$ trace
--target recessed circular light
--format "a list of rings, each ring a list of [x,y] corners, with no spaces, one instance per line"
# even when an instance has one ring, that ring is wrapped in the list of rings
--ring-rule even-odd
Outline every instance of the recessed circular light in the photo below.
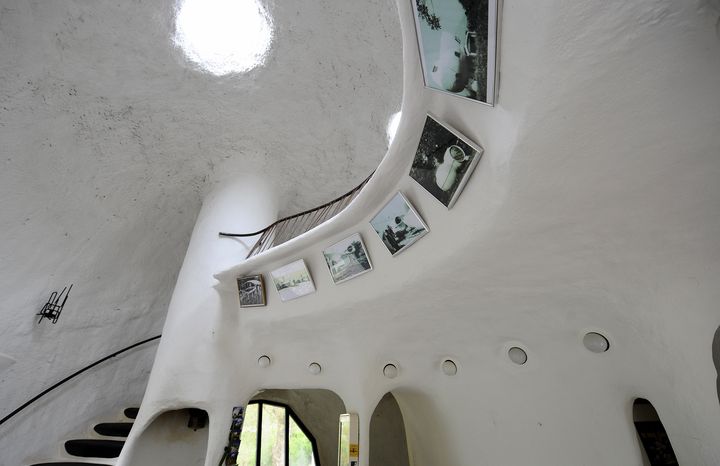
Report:
[[[508,355],[511,361],[519,365],[524,365],[527,361],[528,357],[526,352],[522,348],[516,347],[511,347],[508,351]]]
[[[259,367],[264,368],[270,366],[271,362],[271,361],[270,357],[266,355],[263,355],[258,358],[258,363]]]
[[[455,362],[449,359],[446,360],[442,362],[441,368],[443,373],[448,376],[452,376],[456,375],[458,370],[457,366]]]
[[[596,332],[590,332],[585,334],[583,338],[583,343],[586,348],[590,351],[596,353],[602,353],[608,351],[610,346],[609,342],[605,336]]]
[[[174,41],[183,51],[187,59],[202,69],[218,76],[249,71],[263,62],[272,41],[272,24],[266,9],[256,0],[179,0],[175,18],[176,26]]]
[[[308,369],[311,374],[316,375],[320,374],[322,370],[322,368],[319,363],[313,362],[308,366]]]
[[[383,375],[388,378],[392,379],[397,377],[399,372],[398,368],[395,364],[389,363],[384,366],[383,371]]]

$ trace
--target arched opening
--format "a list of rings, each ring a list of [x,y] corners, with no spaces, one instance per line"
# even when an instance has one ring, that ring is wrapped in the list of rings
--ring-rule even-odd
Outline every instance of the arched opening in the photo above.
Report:
[[[409,466],[409,459],[404,421],[399,405],[392,393],[388,392],[382,398],[373,412],[370,423],[369,465],[374,466]]]
[[[243,466],[253,466],[269,464],[280,464],[288,466],[332,466],[336,461],[337,447],[337,426],[339,415],[345,412],[345,406],[341,399],[333,391],[318,389],[299,389],[295,390],[271,389],[261,391],[250,400],[244,410],[242,428],[239,438],[239,444],[233,445],[231,432],[231,450],[235,447],[228,464],[235,464]]]
[[[208,415],[206,411],[194,408],[190,408],[164,412],[157,417],[145,430],[138,439],[133,450],[130,454],[129,464],[135,466],[144,466],[152,464],[166,464],[176,466],[203,466],[206,458],[208,439]]]
[[[633,420],[642,448],[644,466],[672,466],[679,465],[668,436],[655,408],[647,399],[639,398],[633,402]]]

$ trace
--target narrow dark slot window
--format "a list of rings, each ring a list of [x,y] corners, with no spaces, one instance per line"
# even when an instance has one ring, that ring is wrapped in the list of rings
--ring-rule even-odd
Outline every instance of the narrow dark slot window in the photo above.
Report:
[[[633,404],[633,419],[640,441],[645,453],[650,466],[678,466],[678,462],[666,431],[653,405],[647,399],[637,398]]]

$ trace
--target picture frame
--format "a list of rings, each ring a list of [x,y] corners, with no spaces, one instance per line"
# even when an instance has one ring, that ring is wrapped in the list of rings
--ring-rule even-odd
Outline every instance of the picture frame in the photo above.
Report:
[[[241,308],[256,307],[266,306],[266,298],[264,281],[262,274],[256,274],[237,278],[238,291]]]
[[[271,276],[280,297],[282,301],[289,301],[312,293],[316,291],[315,286],[309,271],[303,259],[299,259],[275,270],[271,272]]]
[[[323,250],[323,255],[332,279],[336,285],[357,277],[372,270],[372,264],[361,236],[360,233],[355,233],[344,239]]]
[[[447,208],[452,208],[463,190],[484,152],[483,148],[464,136],[458,131],[446,124],[440,122],[428,113],[409,174],[420,185],[437,200]]]
[[[372,226],[392,256],[399,254],[428,233],[429,229],[415,209],[401,192],[397,192],[380,210],[370,221]]]
[[[497,50],[500,0],[411,0],[424,83],[426,88],[493,106],[496,100],[497,62]]]

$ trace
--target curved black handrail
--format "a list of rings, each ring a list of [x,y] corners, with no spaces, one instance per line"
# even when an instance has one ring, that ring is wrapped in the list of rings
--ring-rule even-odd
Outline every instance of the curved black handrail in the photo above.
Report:
[[[77,371],[48,388],[28,401],[0,420],[0,426],[4,423],[36,401],[51,391],[86,371],[111,358],[115,357],[136,347],[155,340],[160,339],[162,335],[157,335],[134,344],[113,353],[89,365],[82,369]]]
[[[361,183],[348,192],[333,200],[311,209],[280,219],[260,230],[249,233],[235,233],[219,232],[220,237],[250,237],[258,235],[262,235],[248,253],[247,258],[287,241],[303,233],[312,229],[342,211],[356,197],[372,176],[374,171]]]

